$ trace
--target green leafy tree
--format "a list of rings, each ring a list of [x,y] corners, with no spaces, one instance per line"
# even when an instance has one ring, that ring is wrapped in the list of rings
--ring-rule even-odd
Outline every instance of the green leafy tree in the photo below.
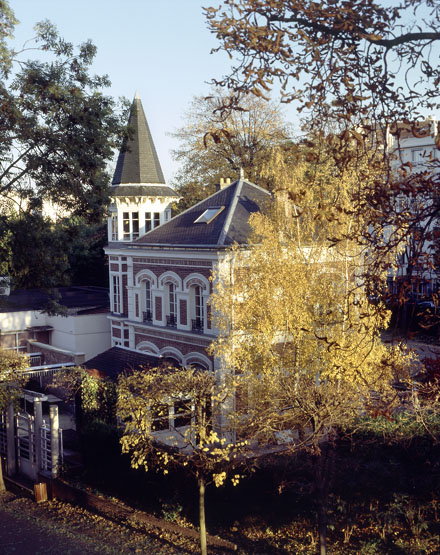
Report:
[[[10,404],[15,402],[18,398],[20,388],[26,383],[27,379],[23,372],[29,365],[28,359],[24,356],[19,354],[12,350],[0,349],[0,412],[5,412]],[[0,492],[5,491],[5,486],[3,478],[2,466],[2,462],[0,459]]]
[[[4,78],[0,84],[0,126],[1,130],[0,153],[0,204],[2,208],[2,238],[0,268],[12,277],[14,286],[53,287],[52,281],[64,282],[65,255],[56,262],[53,252],[62,234],[39,215],[50,204],[66,214],[80,217],[85,224],[102,224],[109,188],[108,164],[125,133],[120,114],[123,107],[118,107],[114,100],[103,92],[110,83],[108,77],[90,75],[90,68],[97,50],[89,40],[76,48],[59,36],[54,26],[47,21],[36,24],[36,37],[21,51],[14,48],[12,40],[13,31],[16,21],[7,2],[3,0],[0,7],[0,72]],[[27,59],[27,50],[40,49],[44,54],[43,61]],[[41,258],[55,269],[53,280],[42,263],[40,272],[38,267]],[[40,248],[31,271],[28,253],[35,250],[35,244]],[[21,226],[23,233],[17,246],[17,226]]]
[[[56,373],[51,383],[47,386],[49,390],[54,391],[61,397],[70,401],[74,401],[78,404],[77,408],[78,424],[80,428],[84,424],[89,424],[94,421],[98,421],[112,425],[116,425],[116,384],[107,377],[100,376],[93,372],[81,367],[70,367]]]
[[[12,38],[15,26],[18,22],[15,18],[14,14],[6,0],[1,0],[0,3],[0,71],[3,76],[7,75],[12,63],[12,52],[8,45],[8,40]]]
[[[217,384],[213,375],[207,372],[194,369],[185,369],[161,368],[154,370],[144,370],[119,378],[117,413],[125,428],[121,440],[123,452],[131,455],[132,467],[137,468],[160,468],[165,473],[175,465],[184,467],[196,477],[199,489],[199,507],[201,552],[206,555],[207,549],[205,514],[205,486],[212,481],[218,486],[224,482],[228,472],[239,466],[238,456],[245,447],[245,442],[231,442],[230,430],[220,424],[220,410],[229,397],[228,388]],[[236,473],[231,477],[234,484],[238,482],[240,475]],[[174,424],[170,426],[170,409]]]
[[[90,76],[89,72],[96,50],[92,43],[86,41],[75,51],[73,45],[61,39],[53,25],[46,21],[36,25],[36,46],[52,57],[48,61],[24,60],[24,54],[9,49],[12,65],[3,65],[2,70],[8,73],[8,80],[3,82],[0,91],[2,103],[1,119],[2,137],[0,153],[0,195],[25,197],[31,209],[41,207],[43,200],[52,201],[69,210],[81,214],[89,214],[97,198],[105,200],[108,180],[103,178],[107,164],[112,158],[122,132],[114,101],[100,91],[110,84],[107,77]]]

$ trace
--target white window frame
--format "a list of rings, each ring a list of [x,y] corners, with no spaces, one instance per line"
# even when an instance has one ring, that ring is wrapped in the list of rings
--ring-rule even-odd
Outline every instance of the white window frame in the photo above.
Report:
[[[152,322],[153,320],[153,293],[152,282],[149,278],[142,281],[142,319],[145,323],[145,321]],[[145,312],[145,315],[148,317],[143,317]],[[148,312],[149,314],[149,319],[148,316]]]
[[[122,211],[122,235],[124,241],[132,241],[136,239],[140,236],[140,219],[139,211]],[[135,232],[135,227],[137,229]],[[137,222],[137,225],[134,224]]]
[[[169,317],[169,319],[174,321],[174,325],[170,324],[169,323],[170,327],[177,327],[178,320],[177,299],[177,288],[174,282],[169,281],[165,283],[166,303],[166,308],[165,315],[167,322]]]
[[[121,277],[119,274],[111,274],[112,300],[112,312],[116,314],[122,314],[122,298]]]
[[[111,235],[112,241],[118,241],[118,214],[116,213],[111,213],[110,220],[111,218]]]

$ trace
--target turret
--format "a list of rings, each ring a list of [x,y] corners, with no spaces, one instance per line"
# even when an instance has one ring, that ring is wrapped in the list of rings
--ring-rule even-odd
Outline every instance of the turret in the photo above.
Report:
[[[178,194],[166,184],[140,98],[136,93],[130,112],[129,123],[130,134],[128,140],[124,141],[117,162],[110,193],[112,201],[109,208],[108,229],[108,242],[121,241],[134,241],[152,229],[167,221],[171,216],[171,204],[179,199]]]

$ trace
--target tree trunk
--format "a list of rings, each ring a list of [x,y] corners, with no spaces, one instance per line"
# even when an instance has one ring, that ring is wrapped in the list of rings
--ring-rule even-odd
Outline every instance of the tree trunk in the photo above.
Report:
[[[319,543],[320,555],[327,555],[327,544],[326,540],[327,522],[327,505],[324,493],[321,488],[318,491],[318,527]]]
[[[5,491],[6,490],[5,483],[3,477],[3,470],[2,465],[3,463],[1,455],[0,456],[0,493]]]
[[[200,539],[201,555],[207,555],[207,541],[206,532],[205,509],[205,483],[203,478],[198,478],[199,492],[199,515],[200,535]]]
[[[333,455],[331,446],[327,440],[321,447],[321,454],[315,457],[315,484],[318,509],[317,508],[318,524],[319,548],[320,555],[327,555],[327,526],[328,494],[331,477],[332,455]]]

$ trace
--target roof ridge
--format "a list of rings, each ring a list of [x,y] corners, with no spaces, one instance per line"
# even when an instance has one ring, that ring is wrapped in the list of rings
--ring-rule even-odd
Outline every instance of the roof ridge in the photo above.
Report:
[[[217,191],[211,195],[202,200],[169,219],[169,220],[160,225],[160,228],[164,229],[163,228],[174,222],[174,220],[181,217],[188,212],[196,208],[201,204],[205,202],[223,191],[228,188],[235,184],[237,180],[232,183],[223,189]],[[154,230],[158,228],[154,228],[138,239],[137,241],[154,231]]]
[[[240,177],[236,183],[236,187],[233,198],[230,204],[227,216],[226,217],[225,222],[219,236],[218,243],[220,245],[224,245],[224,242],[229,230],[233,215],[235,211],[238,201],[239,196],[243,187],[244,180]]]

